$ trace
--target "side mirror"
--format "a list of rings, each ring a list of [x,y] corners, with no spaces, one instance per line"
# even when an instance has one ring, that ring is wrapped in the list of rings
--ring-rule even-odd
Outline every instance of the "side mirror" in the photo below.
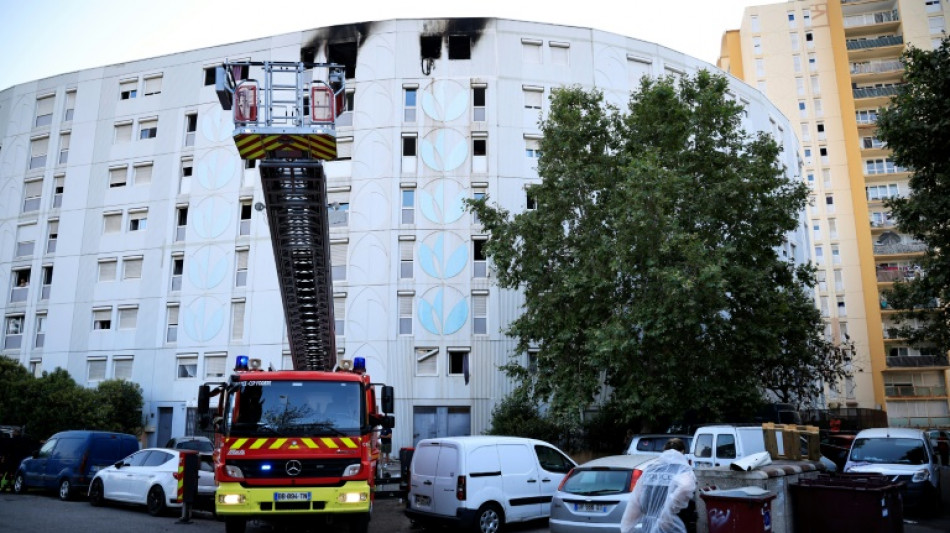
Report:
[[[210,386],[206,385],[199,386],[196,412],[197,412],[199,427],[203,430],[208,430],[209,426],[211,422],[209,413],[210,409]]]
[[[385,413],[390,414],[394,412],[394,388],[391,386],[383,386],[382,389],[381,406],[381,410]]]

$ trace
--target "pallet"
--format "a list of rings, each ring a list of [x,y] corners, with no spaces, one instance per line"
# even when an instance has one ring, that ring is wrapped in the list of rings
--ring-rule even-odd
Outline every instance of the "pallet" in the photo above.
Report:
[[[768,422],[762,425],[765,447],[773,459],[802,460],[819,461],[821,456],[820,449],[819,430],[818,426],[786,424],[777,424]],[[778,444],[778,433],[781,433],[783,448],[783,453],[779,453]],[[806,454],[803,458],[801,441],[803,437],[806,442]]]

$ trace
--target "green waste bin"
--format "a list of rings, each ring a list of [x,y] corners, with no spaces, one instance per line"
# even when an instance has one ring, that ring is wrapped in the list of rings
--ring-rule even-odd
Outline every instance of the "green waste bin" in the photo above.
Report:
[[[733,489],[721,489],[701,491],[700,495],[706,506],[706,515],[709,533],[764,533],[772,531],[771,508],[771,501],[776,498],[775,494],[758,487],[742,487]]]
[[[803,479],[789,485],[796,533],[903,533],[903,512],[900,488],[904,482],[893,482],[887,476],[844,474],[822,474],[814,479]]]

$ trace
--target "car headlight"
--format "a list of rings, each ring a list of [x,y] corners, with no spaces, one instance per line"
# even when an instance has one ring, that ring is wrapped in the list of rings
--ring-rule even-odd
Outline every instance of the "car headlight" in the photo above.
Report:
[[[347,466],[343,473],[343,477],[354,476],[360,473],[361,466],[358,462]]]
[[[225,474],[230,477],[237,479],[242,479],[244,478],[242,470],[238,466],[232,465],[225,465]]]
[[[916,483],[927,481],[930,479],[930,474],[929,470],[925,469],[921,469],[914,473],[912,478],[912,482],[918,482]]]
[[[360,503],[368,501],[368,494],[365,492],[347,492],[339,494],[338,499],[338,503]]]
[[[246,496],[243,494],[220,494],[220,492],[217,496],[218,503],[224,505],[238,505],[246,503]]]

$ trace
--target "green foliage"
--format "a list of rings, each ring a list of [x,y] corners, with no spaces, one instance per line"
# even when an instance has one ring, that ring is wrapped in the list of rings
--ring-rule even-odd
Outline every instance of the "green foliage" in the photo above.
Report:
[[[821,338],[820,318],[802,286],[813,282],[809,269],[789,266],[775,254],[787,232],[796,228],[808,195],[806,186],[787,178],[777,159],[780,147],[766,135],[747,136],[740,128],[741,107],[726,96],[726,79],[704,71],[682,81],[645,79],[624,113],[604,102],[602,93],[574,88],[561,89],[553,95],[548,118],[544,123],[538,171],[544,181],[531,189],[539,208],[514,215],[484,199],[468,202],[491,237],[484,246],[496,269],[500,286],[524,291],[524,313],[512,323],[507,333],[517,338],[519,354],[538,346],[537,371],[529,372],[516,356],[505,368],[535,398],[548,402],[553,418],[575,419],[607,387],[627,421],[678,420],[691,411],[700,419],[717,419],[737,405],[756,405],[768,389],[800,401],[819,391],[819,378],[841,376],[842,361]]]
[[[896,318],[900,326],[896,334],[909,340],[914,346],[931,348],[935,353],[945,355],[950,348],[950,156],[950,38],[944,38],[939,48],[929,51],[908,47],[903,56],[905,67],[904,84],[888,108],[881,111],[878,120],[878,135],[892,151],[896,163],[912,170],[909,196],[889,199],[885,204],[896,218],[899,230],[926,244],[926,254],[919,260],[923,275],[909,282],[898,282],[885,296],[890,306],[902,310]]]
[[[491,435],[502,435],[517,436],[537,439],[552,443],[558,443],[562,438],[564,431],[551,419],[541,414],[538,404],[530,398],[524,389],[517,389],[499,403],[493,411],[491,426],[487,433]]]
[[[51,372],[46,372],[39,378],[34,377],[16,361],[8,358],[0,358],[0,424],[26,426],[26,434],[42,439],[60,431],[75,429],[96,429],[138,434],[141,429],[143,399],[140,387],[134,383],[117,380],[103,381],[95,391],[78,385],[65,369],[58,368]]]

